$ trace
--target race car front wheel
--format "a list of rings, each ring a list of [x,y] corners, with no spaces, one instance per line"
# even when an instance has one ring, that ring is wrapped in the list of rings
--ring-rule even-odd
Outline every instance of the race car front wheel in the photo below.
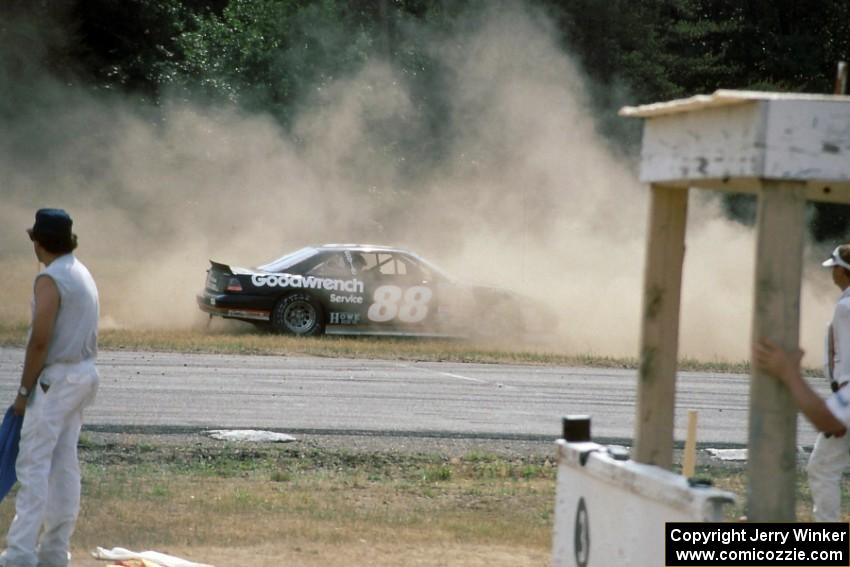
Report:
[[[301,293],[293,293],[283,298],[276,304],[271,317],[272,326],[278,332],[300,336],[311,336],[321,334],[324,328],[324,315],[322,307],[314,298],[307,294]]]

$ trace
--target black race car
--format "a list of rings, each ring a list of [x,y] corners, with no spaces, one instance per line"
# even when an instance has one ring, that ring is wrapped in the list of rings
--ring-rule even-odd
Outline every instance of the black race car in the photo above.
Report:
[[[460,285],[424,259],[407,250],[380,246],[345,244],[331,244],[303,248],[254,269],[239,268],[212,261],[207,276],[205,289],[197,298],[200,309],[212,315],[269,325],[278,332],[305,336],[322,334],[381,334],[426,336],[515,335],[537,326],[549,317],[530,301],[500,288]]]

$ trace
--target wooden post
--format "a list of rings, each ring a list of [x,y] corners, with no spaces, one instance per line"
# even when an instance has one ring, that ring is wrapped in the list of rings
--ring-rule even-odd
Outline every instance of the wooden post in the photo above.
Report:
[[[665,187],[652,184],[647,253],[644,279],[643,314],[638,381],[635,445],[633,458],[639,462],[671,469],[674,435],[675,386],[677,363],[680,297],[687,209],[688,189],[681,187]]]
[[[844,61],[838,61],[837,68],[834,92],[835,95],[845,95],[848,79],[848,64]]]
[[[770,338],[786,349],[798,349],[803,243],[805,220],[805,183],[762,180],[759,194],[753,331],[753,339]],[[750,393],[748,469],[748,520],[753,521],[795,521],[797,409],[786,387],[776,380],[753,369]]]

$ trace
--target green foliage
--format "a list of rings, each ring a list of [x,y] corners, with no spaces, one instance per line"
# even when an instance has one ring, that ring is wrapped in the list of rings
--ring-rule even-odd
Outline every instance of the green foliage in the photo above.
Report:
[[[560,25],[568,44],[574,48],[591,77],[607,86],[618,80],[624,80],[640,103],[713,91],[719,88],[742,88],[820,92],[830,92],[835,63],[850,54],[850,4],[841,0],[802,4],[788,0],[773,2],[754,0],[656,0],[647,2],[576,0],[561,6]]]
[[[48,3],[11,0],[0,5],[0,89],[0,114],[20,115],[47,96],[45,84],[82,84],[96,90],[115,90],[155,102],[167,96],[230,102],[250,111],[272,114],[286,128],[305,105],[322,105],[339,80],[354,76],[370,62],[389,63],[404,83],[412,106],[407,115],[384,117],[370,126],[380,133],[370,151],[394,158],[408,178],[428,169],[452,146],[451,105],[447,99],[452,75],[433,48],[465,49],[459,39],[476,31],[476,17],[500,3],[483,0],[62,0]],[[850,59],[850,1],[824,0],[810,3],[785,0],[526,0],[526,5],[546,11],[565,46],[584,68],[601,132],[632,157],[639,144],[639,123],[617,119],[612,110],[624,104],[644,103],[711,92],[719,88],[819,92],[832,92],[836,61]],[[847,210],[824,204],[815,211],[815,237],[830,238],[847,230]],[[47,68],[49,80],[37,73]],[[740,203],[728,205],[733,214]]]
[[[452,476],[452,469],[449,465],[441,464],[439,465],[432,465],[424,469],[422,473],[422,480],[427,483],[445,482],[451,480]]]
[[[177,36],[175,43],[182,56],[158,77],[163,86],[178,86],[188,93],[202,92],[210,97],[230,100],[252,110],[271,112],[287,124],[304,92],[320,92],[338,78],[357,71],[375,52],[377,24],[353,4],[328,0],[305,2],[290,0],[232,0],[220,13],[208,12],[193,15],[191,30]]]
[[[177,0],[92,0],[75,3],[70,20],[76,36],[80,40],[77,44],[77,63],[89,74],[93,75],[99,87],[110,89],[119,88],[126,91],[153,94],[157,92],[158,85],[167,80],[175,59],[180,58],[181,52],[177,39],[189,29],[191,9],[188,3]]]
[[[35,3],[11,2],[2,15],[15,26],[0,29],[10,49],[31,33],[15,33],[27,23],[44,31],[45,50],[34,50],[53,70],[74,69],[95,86],[156,95],[170,88],[235,101],[253,110],[269,111],[286,122],[305,96],[315,96],[339,78],[351,75],[371,60],[390,61],[411,83],[418,105],[439,115],[440,62],[435,60],[429,41],[471,28],[468,15],[479,13],[492,3],[469,0],[450,2],[431,0],[61,0],[46,8]],[[840,0],[801,3],[790,0],[649,0],[530,0],[531,4],[544,7],[594,83],[604,91],[625,84],[632,102],[645,102],[728,88],[766,88],[830,92],[835,62],[850,55],[850,3]]]

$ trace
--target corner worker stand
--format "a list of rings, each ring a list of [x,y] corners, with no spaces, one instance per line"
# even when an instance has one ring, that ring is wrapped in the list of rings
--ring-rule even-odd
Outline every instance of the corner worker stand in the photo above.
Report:
[[[756,194],[758,198],[756,265],[752,336],[771,338],[787,349],[798,349],[800,295],[806,200],[850,203],[850,96],[786,94],[720,90],[711,95],[621,109],[621,116],[644,118],[640,180],[650,185],[651,199],[643,299],[635,441],[632,456],[637,462],[670,468],[672,459],[681,280],[688,193],[689,187]],[[795,495],[797,410],[785,386],[753,369],[750,394],[747,509],[750,521],[793,521],[795,517]]]
[[[623,109],[621,115],[645,118],[640,179],[650,184],[651,201],[645,278],[635,441],[631,456],[619,447],[604,447],[591,441],[589,416],[572,416],[564,419],[564,439],[559,440],[553,551],[553,567],[581,567],[611,565],[654,567],[664,564],[665,522],[720,521],[735,496],[671,472],[673,443],[680,293],[688,193],[689,187],[755,193],[759,199],[753,337],[770,337],[789,350],[798,346],[799,306],[806,199],[850,204],[850,97],[718,91],[712,95]],[[794,521],[797,410],[784,385],[754,371],[750,391],[748,517],[751,521]]]

